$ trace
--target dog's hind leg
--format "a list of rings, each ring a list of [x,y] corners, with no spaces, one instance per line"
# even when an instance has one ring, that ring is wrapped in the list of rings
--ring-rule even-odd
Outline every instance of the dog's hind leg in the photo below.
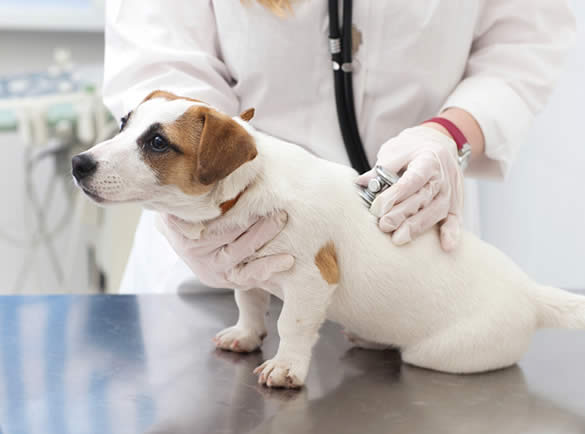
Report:
[[[536,318],[532,312],[526,311],[523,315],[517,312],[513,315],[502,315],[496,316],[488,315],[481,318],[472,318],[462,321],[419,342],[409,345],[402,349],[402,360],[407,363],[424,368],[456,374],[464,374],[490,371],[510,366],[518,362],[528,348],[532,336],[536,327]]]

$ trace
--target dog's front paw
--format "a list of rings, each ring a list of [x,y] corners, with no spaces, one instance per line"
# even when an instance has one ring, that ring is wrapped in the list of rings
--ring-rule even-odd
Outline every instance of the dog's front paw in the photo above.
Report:
[[[303,363],[293,362],[281,357],[276,357],[265,362],[254,370],[254,373],[259,376],[258,383],[271,387],[286,388],[293,389],[302,387],[307,374],[308,366]]]
[[[237,325],[224,329],[218,333],[213,340],[217,348],[235,352],[251,352],[256,350],[259,348],[266,333],[260,333],[252,329],[245,328]]]

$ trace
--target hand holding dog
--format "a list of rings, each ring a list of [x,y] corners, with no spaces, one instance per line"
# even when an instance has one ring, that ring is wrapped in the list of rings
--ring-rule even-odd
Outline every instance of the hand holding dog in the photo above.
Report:
[[[404,131],[384,144],[379,151],[376,164],[395,174],[406,168],[399,181],[379,195],[372,204],[370,211],[379,218],[379,226],[382,231],[392,233],[392,241],[398,245],[406,244],[436,224],[440,222],[440,239],[443,250],[451,251],[456,247],[460,237],[462,221],[463,197],[463,176],[457,160],[457,146],[451,138],[428,125],[421,125]],[[357,183],[364,186],[375,176],[374,169],[358,177]]]
[[[255,288],[268,282],[275,273],[289,270],[294,263],[294,257],[285,254],[266,256],[246,262],[248,258],[279,234],[287,223],[287,215],[284,211],[267,217],[253,217],[245,227],[238,227],[219,234],[214,234],[204,231],[198,239],[190,238],[189,232],[192,225],[168,214],[161,214],[157,225],[158,229],[169,242],[175,251],[202,282],[210,287],[248,289]]]

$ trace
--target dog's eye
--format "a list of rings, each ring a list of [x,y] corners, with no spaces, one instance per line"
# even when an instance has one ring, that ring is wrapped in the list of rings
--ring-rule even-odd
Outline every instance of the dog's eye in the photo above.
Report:
[[[150,149],[155,152],[163,152],[167,150],[169,146],[169,145],[166,139],[160,135],[155,135],[148,143]]]
[[[120,132],[123,131],[123,130],[127,124],[128,121],[131,114],[131,112],[121,118],[120,123]]]

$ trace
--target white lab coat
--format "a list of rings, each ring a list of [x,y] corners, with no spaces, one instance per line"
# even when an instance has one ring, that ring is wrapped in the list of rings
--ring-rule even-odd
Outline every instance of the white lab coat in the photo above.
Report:
[[[354,84],[357,119],[367,155],[373,165],[379,147],[388,139],[453,105],[469,111],[480,124],[486,140],[485,156],[474,161],[467,170],[469,177],[504,177],[531,122],[546,101],[574,35],[575,21],[564,0],[355,0],[353,22],[362,35],[362,42],[355,55]],[[232,115],[251,107],[256,108],[254,127],[300,145],[328,160],[349,164],[337,123],[330,57],[328,50],[328,17],[326,0],[294,1],[294,15],[281,19],[253,1],[246,2],[219,0],[150,0],[111,0],[107,2],[104,101],[117,118],[131,110],[150,90],[163,89],[201,99]],[[137,229],[134,245],[120,291],[125,292],[175,292],[182,282],[194,277],[154,228],[152,214],[145,211]],[[466,182],[466,219],[468,228],[477,231],[475,184]]]

